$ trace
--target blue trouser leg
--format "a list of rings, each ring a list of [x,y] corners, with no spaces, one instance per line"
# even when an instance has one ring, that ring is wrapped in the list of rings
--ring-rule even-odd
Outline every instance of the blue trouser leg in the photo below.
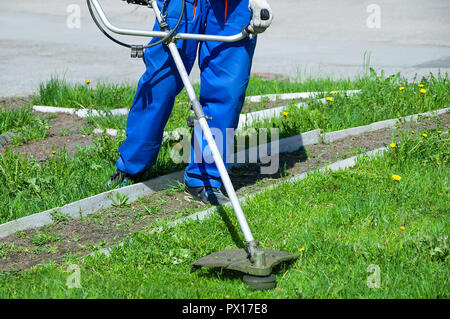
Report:
[[[161,45],[145,50],[144,59],[147,68],[140,80],[127,123],[127,138],[119,149],[120,156],[116,164],[120,170],[133,175],[149,169],[156,161],[162,139],[163,132],[173,106],[174,98],[181,90],[183,85],[168,49]],[[212,128],[220,131],[225,138],[227,128],[236,128],[244,100],[256,39],[246,39],[237,43],[229,44],[213,42],[202,43],[200,51],[201,85],[200,101],[204,107],[205,113],[213,118],[210,124]],[[248,8],[248,0],[228,0],[226,23],[224,1],[220,0],[198,0],[195,17],[193,16],[195,0],[187,0],[185,18],[177,32],[229,35],[239,33],[243,26],[247,25],[250,19]],[[220,188],[221,182],[215,163],[195,163],[191,149],[191,161],[186,170],[185,179],[189,186],[209,185]],[[189,73],[195,60],[198,43],[192,40],[186,41],[179,40],[177,45],[187,70]],[[169,6],[168,23],[173,26],[179,13],[179,1],[171,1]],[[200,134],[194,134],[193,145],[197,139],[201,149],[206,151],[206,142]],[[222,154],[226,154],[225,142],[219,149]],[[154,29],[159,30],[157,22]],[[159,0],[160,8],[163,0]]]
[[[128,116],[126,133],[127,137],[119,149],[120,155],[116,163],[117,169],[132,175],[142,172],[151,168],[156,161],[161,144],[164,129],[173,107],[175,96],[181,91],[183,84],[169,51],[167,47],[160,45],[145,50],[144,60],[147,69],[140,79],[132,107]],[[196,18],[193,20],[194,0],[187,0],[186,5],[186,11],[178,32],[193,33],[200,33],[204,24],[201,15],[196,14]],[[192,69],[196,56],[198,42],[193,40],[185,41],[181,40],[176,43],[188,73]],[[180,11],[180,1],[170,1],[167,21],[172,28],[175,24]],[[159,25],[155,22],[154,30],[159,30]],[[158,0],[160,8],[163,1]],[[157,40],[153,39],[151,43]]]
[[[227,153],[226,142],[226,128],[237,128],[239,117],[245,98],[245,93],[249,80],[253,54],[256,44],[256,37],[252,40],[247,38],[235,43],[207,42],[200,44],[199,60],[201,72],[201,81],[200,102],[204,108],[205,114],[213,119],[208,122],[213,132],[218,129],[222,134],[222,143],[217,143],[223,159]],[[225,23],[225,1],[219,0],[211,0],[209,9],[206,13],[206,34],[231,35],[241,32],[243,26],[248,25],[250,18],[250,13],[248,9],[248,0],[228,0],[227,17]],[[215,164],[210,159],[206,140],[202,137],[200,128],[196,125],[192,141],[190,162],[185,172],[185,181],[190,187],[208,186],[220,188],[221,184],[220,175]],[[196,158],[195,149],[199,149],[201,144],[203,159]]]

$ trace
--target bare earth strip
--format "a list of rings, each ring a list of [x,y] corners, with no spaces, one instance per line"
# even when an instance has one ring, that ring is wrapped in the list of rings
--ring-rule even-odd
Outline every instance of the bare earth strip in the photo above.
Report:
[[[178,186],[141,199],[131,204],[120,207],[111,207],[84,218],[75,220],[61,217],[60,221],[42,228],[19,232],[0,240],[0,271],[20,271],[52,260],[58,262],[68,255],[84,255],[122,240],[127,236],[135,232],[145,231],[155,227],[157,221],[181,217],[206,208],[201,203],[185,201],[183,192]],[[231,177],[239,195],[250,194],[261,190],[269,185],[279,182],[294,175],[319,168],[336,161],[385,146],[391,143],[392,133],[399,137],[396,130],[388,128],[364,134],[360,136],[343,139],[332,143],[312,145],[293,153],[285,153],[280,155],[280,168],[277,174],[271,175],[260,175],[260,165],[251,164],[238,168],[232,168]],[[424,118],[413,124],[405,123],[400,125],[399,129],[415,130],[418,135],[422,129],[448,128],[450,120],[450,114],[446,113],[436,118]]]
[[[59,114],[42,116],[41,117],[49,119],[49,123],[51,126],[51,130],[49,134],[45,139],[30,141],[21,145],[16,146],[8,145],[4,147],[0,147],[0,153],[5,153],[6,148],[10,147],[15,151],[23,155],[27,154],[30,157],[32,157],[39,162],[46,160],[52,156],[52,150],[60,151],[64,148],[71,154],[75,153],[79,146],[82,147],[93,144],[93,139],[92,135],[85,134],[81,131],[85,125],[85,120],[72,115],[57,113]]]

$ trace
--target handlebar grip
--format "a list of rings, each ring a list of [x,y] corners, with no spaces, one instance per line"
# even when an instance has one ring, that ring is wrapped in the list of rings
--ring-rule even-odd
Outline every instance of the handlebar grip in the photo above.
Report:
[[[262,20],[269,20],[270,18],[270,13],[268,9],[262,9],[260,13],[261,19]]]

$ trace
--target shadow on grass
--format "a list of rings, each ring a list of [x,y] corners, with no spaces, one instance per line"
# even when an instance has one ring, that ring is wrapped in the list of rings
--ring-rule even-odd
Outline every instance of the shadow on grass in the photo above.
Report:
[[[234,243],[236,244],[237,248],[245,248],[246,245],[245,242],[240,234],[237,229],[234,227],[232,222],[228,216],[226,211],[225,210],[222,206],[217,206],[217,211],[225,224],[231,236]]]
[[[259,181],[267,178],[274,179],[279,179],[285,176],[286,172],[297,164],[305,161],[309,158],[306,151],[303,147],[297,151],[290,153],[284,153],[280,154],[278,158],[279,162],[279,168],[275,174],[267,175],[261,174],[261,169],[262,165],[258,163],[245,164],[241,166],[232,168],[230,172],[230,176],[232,180],[234,186],[236,190],[255,184]],[[267,164],[266,166],[271,164]]]

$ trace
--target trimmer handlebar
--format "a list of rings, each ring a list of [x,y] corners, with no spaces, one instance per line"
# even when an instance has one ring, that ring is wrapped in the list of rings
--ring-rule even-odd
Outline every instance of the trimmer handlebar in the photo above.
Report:
[[[135,36],[154,37],[159,38],[163,38],[167,36],[167,32],[161,31],[156,31],[140,30],[121,28],[114,25],[110,22],[98,0],[87,0],[90,1],[100,20],[105,27],[110,31],[117,34]],[[224,36],[200,34],[182,33],[178,33],[173,36],[174,39],[194,40],[201,41],[232,42],[236,42],[241,40],[245,38],[249,35],[247,28],[249,26],[244,26],[242,32],[234,35],[228,36]],[[129,3],[144,5],[147,5],[153,1],[141,0],[123,0]]]

